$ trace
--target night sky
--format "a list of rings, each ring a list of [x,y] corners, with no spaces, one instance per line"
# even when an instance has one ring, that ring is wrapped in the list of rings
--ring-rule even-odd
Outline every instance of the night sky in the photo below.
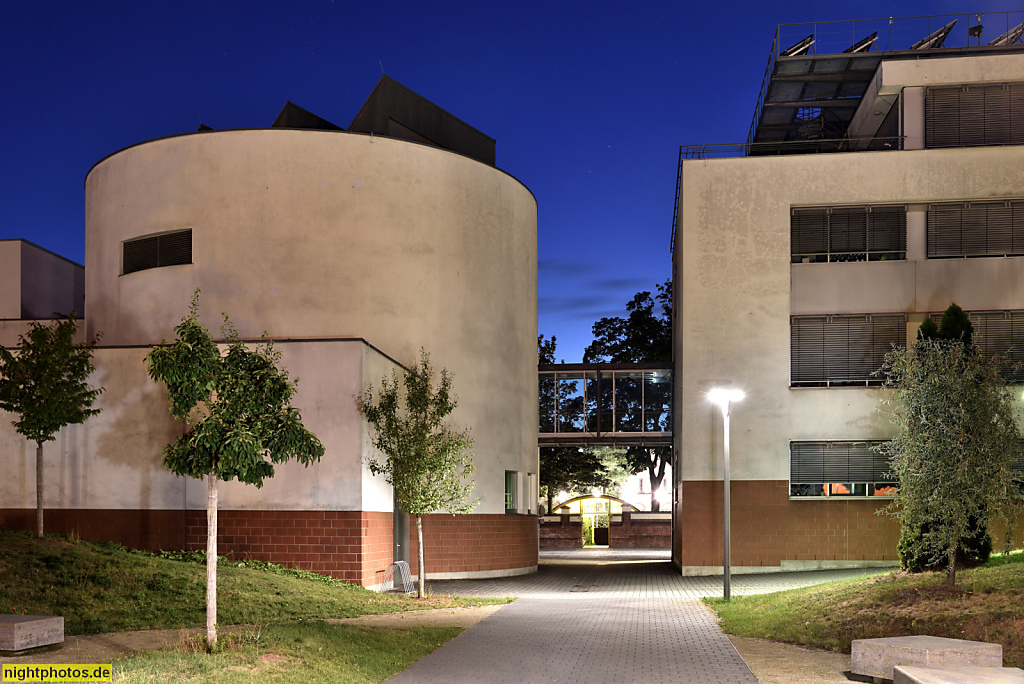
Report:
[[[383,72],[497,140],[497,165],[529,186],[538,199],[540,333],[558,336],[558,358],[578,363],[598,317],[624,314],[624,305],[636,291],[651,290],[670,275],[670,235],[678,149],[681,144],[744,142],[777,24],[1020,9],[1010,2],[993,1],[983,8],[951,2],[568,2],[245,2],[0,2],[0,238],[25,238],[81,264],[84,250],[84,177],[93,164],[118,149],[155,137],[192,131],[202,123],[217,129],[269,126],[287,99],[346,128]]]

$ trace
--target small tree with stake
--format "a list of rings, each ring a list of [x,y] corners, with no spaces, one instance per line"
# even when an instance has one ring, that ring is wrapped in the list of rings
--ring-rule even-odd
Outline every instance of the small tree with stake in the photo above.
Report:
[[[56,433],[67,425],[83,423],[87,418],[100,412],[90,407],[103,388],[91,388],[86,381],[94,369],[91,360],[93,348],[100,338],[99,334],[91,343],[76,343],[77,325],[76,318],[72,315],[65,320],[58,320],[47,326],[34,321],[27,334],[19,336],[19,346],[16,354],[0,346],[0,409],[20,415],[20,419],[11,422],[19,434],[36,443],[37,537],[43,538],[44,529],[43,444],[48,441],[54,441]]]
[[[295,384],[289,381],[287,372],[278,367],[281,353],[274,351],[271,341],[250,350],[238,339],[225,314],[224,332],[229,346],[223,355],[206,329],[198,323],[198,288],[192,299],[189,312],[175,329],[177,338],[172,344],[158,346],[146,357],[149,375],[167,386],[170,415],[188,425],[185,434],[164,448],[163,465],[176,474],[207,480],[208,489],[207,588],[207,648],[212,651],[216,646],[216,595],[218,482],[234,480],[261,487],[264,479],[273,477],[275,465],[293,459],[307,466],[323,457],[324,448],[316,436],[303,426],[299,412],[288,403],[295,392]]]
[[[469,499],[474,484],[468,477],[476,470],[469,450],[473,443],[466,430],[456,431],[444,424],[444,420],[456,407],[457,401],[451,394],[451,375],[443,368],[440,374],[440,383],[434,388],[434,374],[427,352],[421,350],[419,364],[405,371],[401,386],[396,372],[390,379],[383,377],[376,401],[372,389],[368,389],[356,400],[359,410],[375,431],[374,446],[388,458],[382,461],[370,456],[366,462],[373,474],[382,474],[393,489],[397,506],[405,513],[415,516],[418,545],[418,597],[424,597],[425,575],[422,517],[443,510],[453,513],[469,513],[478,501]]]

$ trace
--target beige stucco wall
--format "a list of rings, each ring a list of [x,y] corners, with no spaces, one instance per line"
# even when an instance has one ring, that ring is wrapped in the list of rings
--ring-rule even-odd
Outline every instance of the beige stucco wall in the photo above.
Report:
[[[852,388],[827,390],[789,389],[791,300],[803,313],[822,312],[829,306],[847,312],[942,310],[953,299],[971,309],[1024,308],[1018,259],[946,260],[913,264],[886,262],[826,265],[835,281],[823,277],[817,264],[791,265],[789,242],[791,206],[898,202],[916,204],[957,199],[1024,196],[1024,147],[1005,147],[684,161],[678,227],[675,248],[677,295],[676,318],[676,442],[680,460],[678,475],[683,481],[721,478],[721,417],[703,394],[715,384],[733,385],[746,390],[747,398],[732,408],[732,477],[739,479],[789,479],[789,439],[842,439],[885,438],[891,433],[883,415],[878,413],[878,390]]]
[[[94,353],[95,371],[89,383],[106,388],[95,405],[102,412],[81,425],[64,428],[56,441],[44,445],[45,502],[48,508],[127,509],[204,509],[207,500],[203,481],[176,477],[161,466],[161,449],[184,429],[168,415],[164,387],[148,378],[143,360],[150,348],[98,348]],[[366,472],[362,457],[367,427],[359,415],[353,400],[366,373],[388,372],[397,365],[359,340],[279,343],[274,347],[282,353],[281,361],[292,379],[299,378],[298,390],[291,403],[300,410],[304,424],[319,437],[327,452],[321,461],[306,468],[293,462],[277,466],[275,476],[259,488],[234,482],[220,484],[221,509],[347,510],[392,511],[390,488]],[[0,500],[6,508],[33,508],[35,504],[35,446],[16,433],[10,422],[15,417],[0,410],[0,462],[7,477],[0,478]]]
[[[21,250],[22,240],[0,240],[0,319],[17,319],[21,317]]]
[[[24,240],[0,240],[0,319],[47,319],[64,316],[75,310],[79,318],[83,317],[84,303],[84,271],[82,266]]]
[[[89,331],[103,330],[107,344],[151,344],[170,336],[195,287],[203,288],[201,311],[207,321],[226,310],[244,338],[267,332],[276,338],[359,336],[403,364],[413,364],[421,346],[432,352],[435,365],[452,370],[460,403],[452,422],[470,427],[476,440],[478,513],[503,513],[504,469],[536,473],[536,202],[525,186],[497,169],[449,152],[408,142],[340,132],[271,129],[194,134],[148,142],[119,152],[97,164],[86,178],[86,256]],[[120,275],[123,240],[186,227],[193,230],[193,263]]]

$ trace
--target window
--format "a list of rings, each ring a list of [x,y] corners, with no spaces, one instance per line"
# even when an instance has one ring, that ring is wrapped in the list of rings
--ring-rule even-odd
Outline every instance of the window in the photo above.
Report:
[[[790,485],[790,497],[890,497],[895,495],[896,485],[895,476],[891,473],[887,457],[876,449],[882,441],[792,441],[790,445],[791,464]]]
[[[125,241],[123,245],[123,264],[122,273],[127,274],[143,270],[167,266],[192,263],[192,230],[186,230]]]
[[[884,380],[874,372],[881,368],[885,355],[895,346],[906,345],[906,317],[902,314],[875,314],[869,315],[796,316],[791,318],[791,385],[816,387],[880,385]]]
[[[927,88],[925,94],[925,147],[930,148],[962,147],[996,145],[1024,144],[1024,83],[1007,83],[1003,84],[977,84],[946,87]]]
[[[935,204],[929,205],[927,219],[927,254],[928,258],[1024,255],[1024,200],[1005,200],[1005,201],[961,202]]]
[[[906,249],[906,206],[862,206],[858,207],[826,207],[793,209],[791,213],[791,255],[793,263],[868,261],[905,259]]]
[[[506,513],[514,513],[518,512],[518,472],[505,470],[505,505]]]
[[[988,356],[1003,355],[1009,362],[1003,373],[1008,382],[1020,384],[1024,382],[1024,311],[997,311],[995,312],[970,312],[969,316],[974,329],[974,343],[982,353]],[[940,319],[942,314],[935,314],[933,318]]]

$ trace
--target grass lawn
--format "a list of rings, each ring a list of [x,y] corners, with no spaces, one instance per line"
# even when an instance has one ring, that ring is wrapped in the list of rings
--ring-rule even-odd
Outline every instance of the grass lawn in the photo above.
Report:
[[[205,626],[205,564],[168,559],[151,554],[127,550],[118,545],[89,543],[53,536],[38,540],[29,533],[0,530],[0,613],[63,615],[67,634],[87,634],[137,629],[194,627]],[[218,624],[265,624],[304,619],[337,618],[411,610],[506,603],[507,599],[483,599],[431,596],[421,600],[404,596],[384,595],[326,577],[263,563],[249,563],[250,567],[236,567],[223,563],[218,569]]]
[[[723,631],[739,636],[755,637],[847,652],[853,639],[921,634],[999,643],[1003,646],[1004,666],[1024,667],[1024,554],[1016,552],[1007,559],[995,555],[986,566],[957,573],[957,587],[951,591],[944,586],[945,572],[913,575],[893,572],[862,579],[855,579],[769,594],[734,598],[729,604],[720,599],[704,599],[718,613]]]
[[[130,683],[149,682],[214,682],[226,684],[258,682],[309,684],[381,682],[406,668],[414,661],[430,652],[462,631],[459,627],[419,627],[399,629],[374,628],[311,622],[272,625],[261,630],[253,628],[224,636],[225,649],[209,656],[202,649],[201,640],[183,641],[182,646],[173,650],[157,651],[120,658],[114,661],[114,681]]]

